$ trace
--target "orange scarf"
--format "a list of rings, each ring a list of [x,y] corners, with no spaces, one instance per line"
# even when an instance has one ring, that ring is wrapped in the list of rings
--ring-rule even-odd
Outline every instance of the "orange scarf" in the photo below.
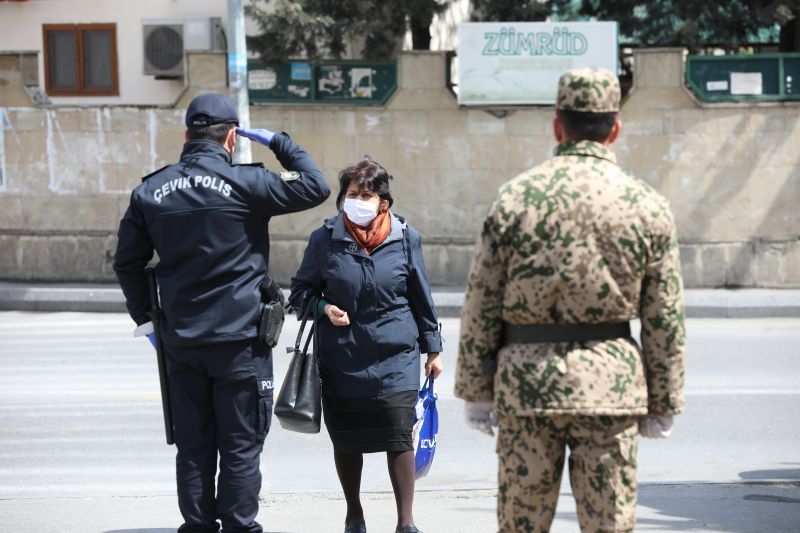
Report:
[[[388,210],[378,214],[368,227],[362,227],[351,222],[345,213],[344,216],[344,222],[347,229],[350,234],[369,254],[385,240],[391,229],[391,217],[389,211]]]

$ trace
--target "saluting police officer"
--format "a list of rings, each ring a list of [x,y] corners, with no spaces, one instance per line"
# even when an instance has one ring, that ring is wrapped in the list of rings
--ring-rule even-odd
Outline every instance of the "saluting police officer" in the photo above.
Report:
[[[560,78],[554,122],[555,156],[502,186],[484,224],[475,249],[463,311],[455,393],[464,400],[469,424],[491,435],[495,412],[500,424],[497,451],[499,458],[498,520],[501,532],[549,531],[555,512],[567,446],[570,450],[569,474],[582,532],[631,531],[635,525],[637,436],[668,437],[674,416],[684,408],[684,312],[676,230],[667,200],[650,187],[620,169],[609,147],[620,134],[618,77],[605,69],[570,69]],[[629,320],[641,318],[641,349],[631,337]]]
[[[178,532],[218,532],[220,519],[223,532],[262,532],[261,526],[255,521],[261,484],[259,464],[261,450],[271,422],[273,371],[271,350],[257,338],[261,286],[268,274],[269,245],[268,222],[274,216],[310,209],[322,203],[331,193],[324,176],[310,156],[285,133],[238,128],[238,117],[228,97],[209,92],[192,99],[186,114],[186,140],[179,162],[147,175],[132,193],[129,206],[121,222],[114,265],[131,317],[140,325],[148,321],[149,303],[145,267],[156,251],[159,258],[156,275],[160,289],[162,311],[160,329],[166,355],[177,456],[176,463],[179,505],[184,521]],[[231,161],[238,133],[269,147],[287,172],[269,172],[262,164],[234,165]],[[215,487],[216,468],[219,460],[219,477]]]

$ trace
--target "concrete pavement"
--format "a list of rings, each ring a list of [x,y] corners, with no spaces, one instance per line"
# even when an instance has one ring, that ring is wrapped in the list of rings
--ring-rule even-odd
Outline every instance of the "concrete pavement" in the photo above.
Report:
[[[728,532],[795,532],[799,527],[800,488],[796,486],[780,486],[744,483],[740,484],[644,484],[640,486],[636,531],[685,532],[707,531]],[[0,500],[0,523],[11,524],[13,533],[173,533],[180,520],[174,496],[150,496],[146,497],[104,497],[54,498],[30,500]],[[495,506],[495,490],[470,490],[466,491],[416,491],[415,515],[418,526],[428,533],[490,533],[496,531]],[[258,519],[268,533],[288,532],[337,533],[341,531],[344,502],[340,493],[270,493],[263,498]],[[363,501],[369,531],[390,533],[394,528],[394,501],[391,492],[365,493]],[[552,528],[552,533],[579,533],[574,504],[570,493],[564,492],[560,497],[557,515]]]
[[[166,533],[180,523],[174,487],[174,448],[164,445],[154,357],[147,341],[131,338],[132,322],[124,314],[0,312],[0,482],[0,529],[13,532]],[[677,418],[673,435],[666,441],[641,440],[639,455],[640,505],[637,531],[714,531],[751,532],[800,530],[800,361],[800,319],[690,319],[688,325],[687,412]],[[459,320],[444,319],[446,372],[438,382],[441,430],[440,451],[430,476],[418,482],[416,517],[424,531],[481,533],[495,531],[496,458],[492,439],[465,427],[462,402],[452,397],[453,369]],[[326,435],[296,435],[273,424],[262,460],[264,482],[260,520],[269,532],[340,532],[344,509]],[[376,454],[366,457],[363,484],[366,514],[372,532],[393,531],[394,505],[383,455]],[[553,533],[579,531],[569,487],[565,477]],[[284,375],[288,358],[279,349],[274,357],[277,386]],[[296,334],[296,321],[289,320],[282,345]]]
[[[62,284],[0,282],[0,310],[68,312],[125,312],[124,298],[121,289],[116,284]],[[699,318],[793,317],[800,317],[800,289],[687,289],[686,294],[686,311],[688,317]],[[463,288],[434,288],[434,299],[441,317],[458,317],[463,303]]]

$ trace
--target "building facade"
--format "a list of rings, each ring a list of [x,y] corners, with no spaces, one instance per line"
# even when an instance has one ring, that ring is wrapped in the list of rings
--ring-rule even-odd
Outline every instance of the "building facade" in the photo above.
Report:
[[[132,2],[120,0],[30,0],[13,2],[0,1],[0,52],[20,52],[26,57],[27,79],[38,81],[39,90],[30,95],[38,101],[56,106],[73,105],[174,105],[186,87],[184,54],[186,50],[225,51],[226,2],[217,0],[139,0]]]
[[[28,2],[0,2],[0,280],[114,281],[111,265],[117,227],[131,192],[142,176],[176,160],[183,144],[183,115],[190,99],[200,91],[227,91],[226,53],[212,48],[182,54],[182,76],[160,79],[144,73],[145,23],[179,26],[225,23],[224,2],[205,0],[136,1],[32,0]],[[800,287],[800,126],[800,105],[796,102],[737,102],[714,104],[698,101],[686,87],[684,51],[677,49],[636,50],[636,74],[632,89],[622,104],[623,134],[614,147],[621,165],[665,194],[671,202],[678,226],[686,284],[691,287]],[[552,134],[553,106],[527,106],[499,109],[460,107],[446,85],[447,58],[444,52],[404,52],[397,60],[397,90],[384,104],[369,106],[334,104],[279,104],[251,106],[251,125],[289,132],[319,162],[332,184],[340,170],[368,153],[394,174],[395,209],[421,232],[431,282],[455,287],[465,283],[472,245],[500,184],[549,157],[555,144]],[[55,44],[81,39],[90,46],[108,41],[111,23],[116,36],[117,94],[50,94],[44,57],[50,38],[44,26],[55,25]],[[336,210],[332,200],[313,211],[277,218],[271,223],[273,276],[285,283],[295,271],[310,232]],[[101,67],[107,55],[82,52],[88,59],[65,69],[55,65],[55,85],[82,81],[82,88],[114,84]],[[269,151],[254,145],[253,158],[276,170],[279,166]]]

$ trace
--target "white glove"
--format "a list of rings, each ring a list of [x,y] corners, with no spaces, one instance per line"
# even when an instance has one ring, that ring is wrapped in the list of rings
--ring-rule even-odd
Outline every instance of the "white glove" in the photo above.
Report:
[[[133,337],[138,337],[150,335],[154,332],[154,327],[152,322],[148,321],[134,329]]]
[[[137,327],[134,331],[133,336],[136,337],[146,336],[149,340],[153,346],[153,347],[157,349],[156,339],[154,333],[154,327],[152,322],[149,321]]]
[[[664,416],[647,416],[639,420],[639,434],[646,438],[660,439],[669,437],[671,433],[673,424],[673,415],[668,415]]]
[[[465,404],[465,418],[467,423],[470,428],[475,429],[490,436],[494,435],[492,428],[497,422],[496,418],[493,412],[493,402],[484,401],[478,402],[473,402],[467,401]]]

